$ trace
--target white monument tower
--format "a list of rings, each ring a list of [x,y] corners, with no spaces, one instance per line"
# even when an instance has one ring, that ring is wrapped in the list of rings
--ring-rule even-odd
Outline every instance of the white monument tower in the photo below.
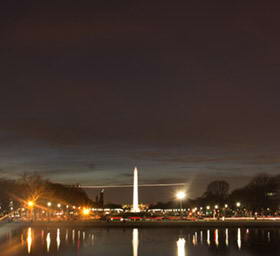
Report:
[[[133,205],[132,212],[140,212],[138,198],[138,171],[136,167],[134,169],[134,175],[133,192]]]

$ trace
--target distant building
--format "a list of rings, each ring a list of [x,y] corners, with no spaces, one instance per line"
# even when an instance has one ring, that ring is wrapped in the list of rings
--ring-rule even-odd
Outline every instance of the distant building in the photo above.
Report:
[[[103,208],[104,206],[104,189],[102,189],[96,196],[95,202],[98,207]]]

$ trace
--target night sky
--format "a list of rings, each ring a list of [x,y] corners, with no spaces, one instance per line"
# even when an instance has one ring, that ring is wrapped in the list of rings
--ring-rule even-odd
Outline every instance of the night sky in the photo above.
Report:
[[[16,177],[26,171],[37,172],[53,181],[91,185],[127,184],[132,182],[132,172],[135,165],[139,168],[140,183],[159,183],[188,182],[188,197],[199,196],[205,189],[207,184],[216,179],[224,179],[230,183],[232,189],[242,186],[258,173],[280,174],[280,100],[280,62],[279,3],[256,0],[240,1],[209,0],[179,1],[154,0],[130,1],[126,0],[78,1],[9,0],[1,3],[0,14],[0,86],[0,173],[2,177]],[[140,190],[140,202],[150,202],[171,199],[176,188],[150,188]],[[106,189],[106,201],[129,202],[132,196],[129,189]]]

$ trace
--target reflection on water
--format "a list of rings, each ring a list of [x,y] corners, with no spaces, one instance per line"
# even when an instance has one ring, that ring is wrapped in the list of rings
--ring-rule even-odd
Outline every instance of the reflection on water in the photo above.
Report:
[[[241,249],[241,242],[242,244],[241,239],[241,230],[242,229],[238,228],[237,236],[237,240],[238,248]]]
[[[65,241],[68,242],[68,230],[67,228],[65,235]]]
[[[218,248],[219,245],[219,233],[217,228],[215,231],[215,243]]]
[[[177,256],[185,256],[185,244],[186,242],[184,238],[179,238],[177,241]]]
[[[139,236],[138,229],[134,228],[136,229],[133,229],[132,236],[132,242],[133,252],[133,256],[138,256],[139,239]]]
[[[10,253],[9,256],[48,255],[64,256],[75,255],[83,256],[92,254],[100,256],[120,255],[125,256],[142,256],[154,254],[164,256],[195,256],[236,255],[249,256],[253,255],[262,256],[280,255],[280,229],[252,229],[234,228],[206,229],[190,228],[178,229],[174,228],[170,229],[165,228],[157,229],[109,229],[95,228],[81,229],[47,228],[43,229],[29,228],[15,234],[7,233],[5,244],[11,244],[12,241],[18,243],[13,247],[16,248],[15,253]],[[0,249],[4,243],[4,239],[0,244]]]
[[[29,227],[27,231],[27,249],[29,255],[31,251],[32,239],[32,229]]]
[[[56,239],[57,245],[57,250],[59,250],[61,240],[60,239],[60,229],[57,229],[57,235]]]
[[[229,246],[228,233],[228,229],[226,229],[225,232],[225,243],[227,247]]]
[[[50,248],[51,241],[50,234],[51,233],[47,233],[46,242],[47,248],[47,252],[49,252]]]

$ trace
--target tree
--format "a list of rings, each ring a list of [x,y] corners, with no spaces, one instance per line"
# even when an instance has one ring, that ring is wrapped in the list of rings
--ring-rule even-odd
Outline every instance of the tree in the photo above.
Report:
[[[225,181],[212,181],[207,187],[207,189],[205,195],[207,197],[211,197],[218,202],[222,202],[228,197],[229,189],[229,184]]]

